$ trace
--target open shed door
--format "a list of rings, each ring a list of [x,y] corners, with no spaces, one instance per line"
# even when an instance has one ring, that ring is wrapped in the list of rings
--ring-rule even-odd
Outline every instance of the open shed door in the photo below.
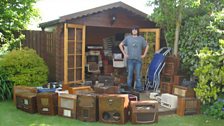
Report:
[[[85,78],[85,40],[86,28],[84,25],[68,24],[64,24],[64,79],[63,84],[74,84],[84,82]]]
[[[141,28],[140,30],[139,28],[140,35],[144,37],[147,42],[148,42],[149,48],[148,52],[146,56],[142,61],[142,69],[141,73],[142,77],[142,80],[145,80],[146,76],[146,71],[153,57],[154,53],[160,49],[160,29],[153,29],[145,28]]]

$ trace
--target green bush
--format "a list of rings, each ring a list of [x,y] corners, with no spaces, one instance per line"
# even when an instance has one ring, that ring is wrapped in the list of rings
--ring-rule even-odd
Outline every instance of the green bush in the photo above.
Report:
[[[43,59],[39,57],[33,49],[23,48],[25,49],[18,50],[14,50],[4,55],[0,61],[0,72],[1,70],[0,76],[4,76],[6,80],[11,82],[15,85],[37,86],[38,86],[42,85],[46,83],[47,83],[48,71],[48,69],[46,65],[45,64]]]
[[[12,97],[12,90],[13,86],[11,82],[10,81],[6,81],[5,77],[1,76],[0,77],[0,102],[2,100],[11,99]]]
[[[207,47],[213,50],[218,50],[219,48],[219,44],[218,42],[221,37],[222,37],[222,33],[216,31],[210,27],[209,26],[211,22],[219,24],[221,24],[221,21],[217,20],[218,19],[214,16],[206,15],[202,16],[193,17],[185,19],[183,28],[182,26],[182,31],[180,36],[179,47],[179,53],[180,55],[182,68],[188,71],[188,75],[193,75],[194,70],[198,67],[199,63],[199,58],[196,56],[197,52],[198,52],[205,47]]]
[[[212,105],[205,110],[204,113],[204,114],[212,116],[217,119],[224,119],[224,102],[222,101],[217,101],[212,104],[214,105]]]
[[[195,70],[195,74],[198,78],[198,82],[196,87],[195,89],[197,97],[204,103],[212,103],[217,100],[218,97],[224,93],[224,49],[224,40],[220,40],[220,48],[218,51],[210,50],[207,48],[202,49],[198,55],[199,59],[199,67]]]

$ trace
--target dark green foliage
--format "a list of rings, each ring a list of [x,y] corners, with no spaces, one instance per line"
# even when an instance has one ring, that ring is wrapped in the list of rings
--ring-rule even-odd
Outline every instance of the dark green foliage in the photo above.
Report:
[[[210,106],[203,112],[206,114],[212,116],[217,119],[224,119],[224,101],[217,101],[213,103],[214,104]]]
[[[10,52],[3,56],[3,57],[0,61],[0,71],[1,71],[0,75],[7,77],[6,80],[10,81],[15,85],[37,86],[38,86],[42,85],[46,83],[47,83],[48,71],[48,69],[44,62],[42,58],[39,57],[33,49],[24,48],[26,49],[18,50],[14,50]]]
[[[2,100],[11,99],[12,97],[12,91],[13,85],[10,81],[6,81],[5,77],[6,78],[7,77],[0,76],[0,102]]]
[[[196,55],[202,48],[207,47],[213,50],[218,50],[219,48],[219,40],[221,37],[221,33],[215,31],[211,28],[207,27],[209,26],[211,22],[215,22],[216,21],[215,17],[209,15],[205,15],[203,16],[196,17],[190,18],[185,20],[185,23],[183,27],[181,28],[183,29],[181,33],[179,47],[179,53],[181,58],[182,66],[183,68],[187,69],[189,73],[188,74],[192,75],[194,71],[198,66],[198,62],[199,60],[197,56]]]

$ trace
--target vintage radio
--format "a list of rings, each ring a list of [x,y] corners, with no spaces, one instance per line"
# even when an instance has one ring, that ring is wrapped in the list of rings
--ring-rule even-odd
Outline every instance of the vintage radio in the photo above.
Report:
[[[117,86],[94,86],[94,89],[95,93],[102,94],[118,94],[119,92],[119,87]]]
[[[161,106],[171,109],[176,109],[177,107],[177,103],[178,97],[174,95],[166,93],[165,93],[161,95]]]
[[[180,116],[195,114],[199,114],[200,112],[200,101],[198,99],[194,98],[178,97],[178,101],[177,114]]]
[[[166,82],[170,83],[174,82],[174,76],[172,75],[161,75],[161,82]]]
[[[75,120],[76,116],[76,105],[77,95],[69,94],[60,94],[62,95],[58,96],[58,115],[70,118],[74,118]]]
[[[161,82],[160,91],[162,93],[168,93],[172,94],[172,91],[173,83],[163,82]]]
[[[103,75],[101,75],[98,77],[99,83],[104,83],[104,86],[113,86],[114,84],[114,78],[111,76]]]
[[[36,113],[37,111],[36,95],[37,95],[36,93],[22,92],[18,93],[16,93],[16,105],[17,109],[20,109],[26,112],[32,113]]]
[[[93,93],[79,93],[77,96],[77,119],[81,120],[82,121],[94,122],[98,120],[98,102],[97,95]]]
[[[194,92],[193,88],[183,87],[185,86],[174,85],[173,88],[173,94],[178,96],[187,97],[195,97],[195,90]]]
[[[56,88],[37,88],[37,92],[39,93],[50,92],[55,92],[56,90]]]
[[[131,122],[135,124],[140,124],[153,123],[158,122],[158,107],[159,105],[157,101],[153,100],[148,100],[146,101],[131,101]]]
[[[174,84],[177,85],[181,85],[181,84],[185,78],[185,76],[181,75],[174,75]]]
[[[129,103],[128,94],[109,94],[105,95],[100,95],[99,98],[99,120],[100,122],[109,123],[123,124],[127,122],[128,118],[128,111]]]
[[[42,93],[38,93],[37,96],[37,103],[38,113],[46,115],[53,115],[57,114],[58,110],[57,112],[58,108],[57,110],[58,106],[58,95],[57,93],[49,92],[46,92]]]
[[[35,87],[19,86],[14,86],[13,89],[13,95],[14,103],[16,103],[16,94],[20,92],[24,92],[37,93],[37,88]]]
[[[150,100],[150,92],[148,91],[144,92],[140,92],[132,91],[129,93],[132,94],[136,96],[137,96],[139,101],[146,100]]]
[[[89,86],[82,86],[78,87],[70,87],[68,88],[69,94],[76,94],[81,91],[87,91],[88,93],[88,91],[92,92],[94,90]]]

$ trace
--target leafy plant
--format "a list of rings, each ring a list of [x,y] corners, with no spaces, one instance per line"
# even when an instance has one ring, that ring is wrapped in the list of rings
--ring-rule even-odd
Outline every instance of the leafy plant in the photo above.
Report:
[[[0,102],[2,100],[11,99],[12,97],[12,90],[13,86],[11,82],[10,81],[6,81],[5,77],[1,76],[0,77]]]
[[[44,62],[42,58],[39,57],[33,49],[24,48],[26,49],[18,50],[14,50],[4,55],[0,61],[0,71],[1,71],[0,75],[6,77],[5,79],[11,82],[15,85],[37,86],[38,86],[42,85],[47,82],[48,70],[48,69]]]
[[[203,103],[211,103],[217,99],[222,93],[224,93],[224,49],[224,40],[220,40],[220,49],[218,50],[210,50],[207,47],[201,50],[199,54],[197,55],[199,58],[199,67],[195,70],[195,74],[198,78],[198,80],[199,80],[195,89],[197,96]]]
[[[217,101],[213,103],[213,105],[207,108],[204,113],[208,115],[212,116],[217,119],[224,119],[224,101]]]

